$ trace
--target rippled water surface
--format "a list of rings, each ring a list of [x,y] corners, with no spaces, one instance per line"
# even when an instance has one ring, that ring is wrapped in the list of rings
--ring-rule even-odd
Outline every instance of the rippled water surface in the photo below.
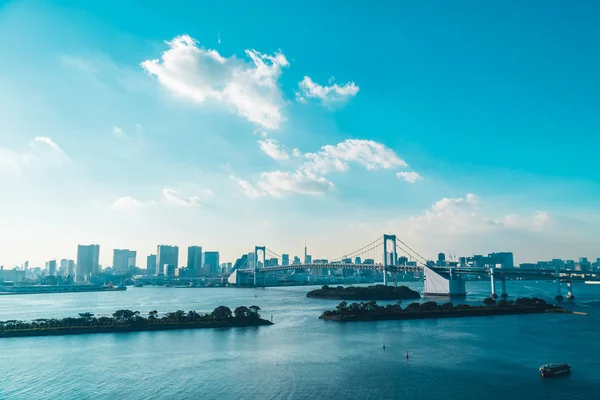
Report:
[[[0,399],[363,399],[595,399],[600,397],[600,285],[574,284],[576,300],[566,303],[569,307],[591,313],[588,317],[572,315],[531,315],[409,321],[362,322],[344,324],[319,320],[320,312],[335,307],[336,301],[308,299],[304,296],[310,288],[302,287],[255,289],[218,288],[129,288],[126,292],[25,295],[0,297],[0,320],[74,316],[79,312],[91,311],[97,314],[109,314],[122,307],[143,312],[185,310],[210,311],[220,304],[232,306],[256,304],[262,308],[263,318],[273,315],[275,324],[268,327],[86,335],[54,337],[0,339]],[[510,282],[507,289],[512,296],[539,296],[550,300],[555,293],[554,283]],[[567,361],[573,368],[571,376],[550,380],[540,379],[537,369],[541,363]],[[468,282],[469,302],[480,302],[490,290],[487,282]],[[421,290],[421,283],[409,283],[411,287]],[[406,350],[410,352],[410,360],[405,359]]]

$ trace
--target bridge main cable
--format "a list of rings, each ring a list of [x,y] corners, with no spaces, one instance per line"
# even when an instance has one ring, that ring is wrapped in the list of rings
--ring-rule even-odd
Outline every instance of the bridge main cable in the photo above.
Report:
[[[344,254],[344,255],[337,258],[332,259],[331,262],[336,261],[343,260],[341,259],[347,258],[358,254],[355,254],[365,249],[370,246],[379,241],[381,241],[381,238],[377,238],[377,239],[359,249],[349,253]],[[364,251],[363,253],[360,254],[364,254]]]

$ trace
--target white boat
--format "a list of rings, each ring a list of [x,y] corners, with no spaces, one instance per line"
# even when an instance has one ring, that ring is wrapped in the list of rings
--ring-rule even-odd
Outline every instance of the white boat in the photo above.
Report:
[[[585,284],[600,284],[600,281],[584,281]]]

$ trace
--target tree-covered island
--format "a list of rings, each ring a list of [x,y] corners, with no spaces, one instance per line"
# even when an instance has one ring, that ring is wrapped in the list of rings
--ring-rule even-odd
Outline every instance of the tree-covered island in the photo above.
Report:
[[[566,309],[547,303],[543,299],[533,298],[519,298],[510,302],[503,299],[497,302],[489,298],[484,300],[484,304],[480,306],[473,306],[465,304],[454,305],[450,302],[441,304],[431,301],[423,303],[409,303],[405,309],[401,307],[400,303],[381,306],[374,301],[349,304],[345,301],[340,303],[335,310],[326,311],[318,318],[335,321],[368,321],[439,318],[485,316],[555,312],[556,313],[569,313]]]
[[[399,300],[418,299],[421,297],[419,293],[405,286],[401,286],[397,287],[380,285],[374,285],[366,287],[356,286],[341,287],[343,286],[332,287],[325,285],[319,289],[313,290],[307,293],[307,297],[311,298],[341,300]]]
[[[204,314],[193,311],[186,312],[181,310],[160,315],[157,311],[150,311],[147,317],[142,316],[139,311],[123,310],[118,310],[109,317],[105,316],[97,317],[88,312],[79,314],[79,317],[69,317],[61,319],[37,319],[30,321],[20,321],[16,320],[0,321],[0,338],[7,337],[40,336],[82,334],[170,330],[212,328],[245,327],[267,325],[272,325],[272,322],[261,318],[259,313],[260,309],[258,306],[241,306],[232,311],[229,307],[219,306],[210,313]]]

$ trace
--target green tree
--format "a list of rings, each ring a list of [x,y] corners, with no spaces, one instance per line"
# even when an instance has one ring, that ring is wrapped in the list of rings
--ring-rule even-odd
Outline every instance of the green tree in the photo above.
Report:
[[[496,304],[496,300],[490,297],[483,299],[483,301],[484,305],[488,306],[492,306]]]
[[[211,317],[214,319],[221,320],[228,319],[232,317],[232,312],[230,308],[226,306],[217,306],[219,307],[215,308],[211,314]]]
[[[136,315],[134,311],[128,310],[117,310],[116,312],[111,315],[119,322],[122,323],[130,319],[135,315]]]
[[[249,307],[250,315],[253,319],[257,319],[260,318],[259,310],[260,312],[261,308],[255,305],[253,305]]]
[[[244,306],[240,306],[236,308],[233,313],[236,318],[248,318],[250,313],[250,311],[248,307]]]

